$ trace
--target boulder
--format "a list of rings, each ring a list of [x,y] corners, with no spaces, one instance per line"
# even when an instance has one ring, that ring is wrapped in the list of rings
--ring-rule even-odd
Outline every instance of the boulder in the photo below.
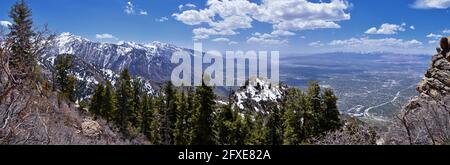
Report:
[[[81,125],[82,129],[82,131],[83,135],[91,137],[95,137],[101,134],[102,133],[101,128],[101,127],[98,122],[94,121],[90,119],[84,119]]]

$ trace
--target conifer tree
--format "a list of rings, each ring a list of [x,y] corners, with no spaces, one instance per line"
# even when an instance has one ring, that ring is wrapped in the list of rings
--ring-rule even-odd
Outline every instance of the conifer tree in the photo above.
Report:
[[[324,106],[323,104],[324,114],[324,131],[332,131],[340,128],[341,126],[340,120],[339,117],[340,114],[338,109],[337,106],[337,97],[336,97],[331,89],[325,89],[323,94]]]
[[[240,116],[238,112],[239,111],[234,111],[233,114],[233,119],[232,121],[228,121],[223,123],[223,128],[218,127],[218,134],[217,132],[218,138],[218,144],[225,145],[243,145],[247,143],[250,136],[248,133],[244,131],[249,131],[249,127],[248,130],[245,124],[245,119]],[[226,129],[224,130],[219,130],[221,129]],[[226,134],[224,133],[228,133],[228,135]]]
[[[187,98],[185,94],[183,93],[178,93],[176,96],[176,119],[174,135],[176,145],[186,145],[189,143],[189,139],[185,137],[189,134],[189,130],[187,126],[188,120],[187,107]]]
[[[32,13],[28,6],[24,0],[20,0],[13,5],[9,13],[9,17],[13,20],[13,25],[9,26],[10,32],[8,35],[8,39],[12,42],[12,49],[11,47],[12,54],[10,57],[9,62],[12,67],[20,72],[25,75],[32,73],[37,63],[37,58],[32,52],[32,39],[36,34],[33,30],[33,22],[31,17]],[[20,76],[16,78],[24,78]]]
[[[202,85],[202,86],[201,86],[197,88],[196,92],[196,96],[197,100],[199,103],[199,107],[197,112],[197,116],[194,128],[193,139],[193,144],[198,145],[211,145],[216,143],[214,141],[215,137],[212,127],[213,128],[213,109],[215,105],[215,100],[214,102],[215,96],[212,87],[207,86],[203,80]]]
[[[144,93],[143,93],[141,97],[142,99],[139,106],[140,110],[140,118],[141,116],[140,128],[142,133],[148,136],[149,135],[150,127],[152,121],[153,111],[153,101],[151,97],[148,94]]]
[[[232,98],[232,96],[234,92],[230,90],[230,95],[229,93],[227,104],[221,107],[221,110],[216,121],[217,129],[218,143],[224,145],[234,144],[235,142],[235,138],[239,138],[233,136],[233,132],[238,130],[235,129],[237,122],[235,122],[235,118],[233,116],[233,111],[234,102]],[[241,122],[237,123],[240,124]]]
[[[236,143],[238,145],[242,145],[253,144],[253,142],[251,140],[251,134],[252,132],[255,128],[255,124],[253,120],[253,115],[251,112],[247,110],[242,119],[242,116],[241,119],[241,125],[235,127],[239,128],[240,133],[238,134],[242,135],[237,137],[239,138]],[[240,116],[239,114],[238,116]]]
[[[164,97],[163,106],[161,110],[162,112],[162,134],[163,142],[165,145],[174,144],[174,134],[176,119],[176,109],[175,98],[176,92],[173,85],[169,80],[165,85],[164,90]]]
[[[64,93],[65,93],[70,101],[74,102],[79,98],[76,98],[76,93],[75,89],[76,85],[76,77],[72,75],[70,75],[69,74],[68,79],[66,90]]]
[[[103,98],[102,104],[103,103],[101,114],[103,117],[109,121],[111,121],[115,118],[112,117],[117,113],[116,110],[116,102],[115,93],[111,84],[108,80],[106,83]]]
[[[301,144],[305,137],[303,129],[304,123],[304,118],[307,110],[305,106],[307,106],[304,94],[300,89],[296,88],[290,88],[287,92],[284,98],[282,105],[285,112],[283,116],[284,142],[283,143],[287,145],[296,145]]]
[[[75,101],[75,91],[76,81],[75,77],[71,76],[69,71],[73,66],[72,61],[73,56],[66,54],[62,55],[60,55],[56,57],[55,62],[54,61],[56,75],[54,77],[57,85],[63,94],[72,101]]]
[[[91,102],[89,108],[89,110],[95,117],[100,116],[102,111],[103,111],[103,105],[104,107],[103,99],[104,87],[100,82],[96,87],[96,88],[92,97]]]
[[[56,73],[55,80],[57,84],[61,91],[65,91],[65,88],[67,88],[67,83],[69,75],[69,70],[71,69],[72,65],[72,56],[67,54],[65,54],[57,56],[54,62],[55,70]]]
[[[309,113],[308,119],[309,125],[308,125],[312,135],[318,135],[322,132],[323,116],[322,101],[320,93],[321,91],[320,87],[317,81],[311,81],[309,82],[308,83],[308,99],[311,106],[308,112],[307,110],[307,113]]]
[[[278,145],[282,144],[282,125],[279,108],[277,107],[276,103],[271,102],[270,104],[269,102],[269,106],[272,111],[270,114],[268,121],[267,126],[269,128],[268,139],[267,137],[268,143],[268,144],[273,145]]]
[[[162,116],[162,112],[161,112],[164,106],[164,100],[163,91],[160,91],[157,97],[155,97],[153,104],[153,106],[151,112],[151,119],[149,128],[149,135],[147,135],[147,136],[152,144],[163,144],[162,133],[162,120],[163,120]]]
[[[186,120],[186,128],[187,128],[185,137],[187,140],[187,142],[188,144],[192,144],[193,134],[195,132],[193,132],[196,120],[196,109],[194,108],[198,107],[198,104],[196,104],[195,99],[195,95],[193,87],[189,86],[186,91],[187,91],[187,97]]]
[[[128,69],[124,69],[121,73],[117,83],[117,109],[118,113],[117,120],[116,120],[121,132],[128,136],[127,130],[129,123],[129,119],[133,110],[133,90],[131,84],[131,77],[129,74]]]
[[[265,120],[265,116],[260,113],[255,114],[255,118],[254,122],[250,114],[246,114],[245,117],[245,121],[243,125],[244,129],[248,129],[243,131],[244,134],[247,133],[251,135],[247,138],[247,142],[244,144],[257,145],[264,145],[268,144],[268,138],[267,140],[268,134],[268,129],[266,126]]]
[[[141,121],[139,121],[141,117],[140,118],[141,110],[141,96],[143,92],[142,93],[142,89],[143,91],[140,79],[133,79],[132,83],[133,93],[133,107],[132,111],[130,115],[130,119],[129,120],[133,126],[139,127]]]

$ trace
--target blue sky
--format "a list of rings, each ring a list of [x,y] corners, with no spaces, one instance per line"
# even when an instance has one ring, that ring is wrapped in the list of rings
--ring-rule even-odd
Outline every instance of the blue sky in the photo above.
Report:
[[[229,50],[280,50],[282,54],[304,54],[339,51],[365,52],[382,51],[412,54],[427,53],[433,53],[439,36],[450,36],[450,13],[450,0],[307,0],[236,0],[232,1],[224,0],[201,0],[195,1],[178,0],[27,0],[33,11],[33,17],[37,25],[47,24],[54,33],[70,32],[94,41],[105,42],[133,41],[142,42],[160,41],[191,48],[194,42],[202,42],[206,50],[218,49],[222,51]],[[2,0],[0,7],[0,20],[3,26],[10,20],[7,15],[10,7],[16,0]]]

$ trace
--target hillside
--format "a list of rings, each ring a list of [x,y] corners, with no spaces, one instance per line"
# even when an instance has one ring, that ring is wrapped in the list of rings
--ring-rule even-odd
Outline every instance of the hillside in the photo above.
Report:
[[[12,84],[4,72],[0,72],[1,81],[0,86],[0,127],[0,144],[121,144],[144,143],[143,141],[135,141],[131,142],[122,138],[121,134],[114,129],[103,119],[94,120],[93,117],[77,107],[77,105],[60,96],[57,92],[52,92],[47,86],[39,84],[19,85],[9,85]]]

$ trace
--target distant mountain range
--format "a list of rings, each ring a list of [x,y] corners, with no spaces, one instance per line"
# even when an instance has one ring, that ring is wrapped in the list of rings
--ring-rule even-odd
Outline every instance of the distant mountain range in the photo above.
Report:
[[[142,44],[131,42],[120,42],[116,44],[110,43],[104,43],[94,42],[76,35],[69,33],[63,33],[57,37],[47,53],[43,57],[43,59],[53,60],[57,54],[72,54],[89,63],[97,67],[104,69],[108,69],[116,73],[118,73],[127,67],[132,75],[138,75],[144,78],[158,81],[165,80],[169,80],[172,69],[175,65],[170,62],[170,57],[174,52],[183,50],[192,53],[192,50],[179,47],[169,44],[158,42],[154,42],[146,44]]]
[[[74,56],[74,68],[70,71],[77,77],[77,97],[84,98],[92,94],[95,85],[99,82],[111,81],[113,85],[120,72],[125,68],[129,69],[130,74],[143,81],[145,90],[150,93],[155,92],[154,88],[158,88],[161,83],[170,79],[171,71],[177,65],[170,63],[170,58],[173,53],[177,51],[184,51],[193,54],[193,50],[187,49],[164,43],[158,42],[143,44],[131,42],[107,43],[94,42],[82,37],[67,32],[61,34],[56,37],[44,55],[40,59],[40,63],[46,68],[51,70],[55,59],[58,55],[65,54],[69,54]]]

